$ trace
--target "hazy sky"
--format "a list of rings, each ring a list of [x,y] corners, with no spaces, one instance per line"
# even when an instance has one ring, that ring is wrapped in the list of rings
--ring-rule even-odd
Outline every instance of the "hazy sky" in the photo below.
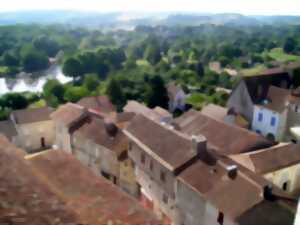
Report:
[[[178,11],[201,12],[221,13],[224,12],[233,12],[253,15],[300,15],[300,0],[0,0],[0,11],[13,11],[20,10],[43,9],[64,9],[87,10],[99,11],[103,12],[116,11],[151,11],[155,12],[160,11]]]

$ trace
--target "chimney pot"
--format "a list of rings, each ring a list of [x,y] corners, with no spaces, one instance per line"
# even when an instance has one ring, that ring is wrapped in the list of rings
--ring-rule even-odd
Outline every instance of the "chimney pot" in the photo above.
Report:
[[[238,170],[237,165],[230,165],[226,167],[226,170],[229,178],[234,179],[236,178]]]
[[[199,156],[203,153],[205,152],[206,154],[206,150],[207,146],[206,147],[207,142],[205,137],[203,136],[197,136],[193,135],[191,138],[192,145],[192,149],[195,154]]]

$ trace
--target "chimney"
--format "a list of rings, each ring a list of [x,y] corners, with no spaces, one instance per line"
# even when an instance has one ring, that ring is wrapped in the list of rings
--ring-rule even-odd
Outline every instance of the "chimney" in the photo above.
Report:
[[[195,154],[199,156],[203,155],[201,154],[206,154],[207,152],[207,145],[206,147],[207,143],[206,138],[203,136],[198,136],[192,135],[191,139],[192,145],[192,149]]]
[[[226,167],[227,174],[230,179],[235,179],[237,175],[238,170],[237,165],[230,165]]]

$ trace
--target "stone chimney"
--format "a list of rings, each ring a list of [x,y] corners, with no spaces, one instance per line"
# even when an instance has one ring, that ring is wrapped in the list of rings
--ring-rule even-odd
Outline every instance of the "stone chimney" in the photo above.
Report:
[[[207,154],[207,141],[205,137],[203,136],[198,135],[200,136],[198,136],[192,135],[191,139],[192,145],[192,149],[195,154],[199,156],[206,154]]]

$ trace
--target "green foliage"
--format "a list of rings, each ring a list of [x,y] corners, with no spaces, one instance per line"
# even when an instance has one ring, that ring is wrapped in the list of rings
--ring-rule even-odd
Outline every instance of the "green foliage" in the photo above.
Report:
[[[285,53],[292,53],[295,49],[297,44],[295,40],[296,39],[294,39],[290,37],[286,39],[284,44],[283,49]]]
[[[86,74],[84,77],[83,86],[84,84],[85,88],[91,92],[96,90],[100,83],[99,79],[97,74]]]
[[[45,69],[48,67],[49,63],[48,58],[44,52],[38,50],[34,47],[31,45],[24,45],[21,51],[21,59],[23,67],[25,72],[33,72]]]
[[[168,108],[168,102],[169,100],[167,92],[164,81],[163,80],[160,76],[157,75],[149,79],[149,85],[146,92],[146,102],[148,106],[152,108],[158,106],[165,108]]]
[[[80,99],[84,97],[89,96],[89,94],[88,90],[84,87],[75,86],[71,86],[66,89],[64,96],[64,100],[70,102],[76,102],[80,100]]]
[[[23,109],[27,107],[29,103],[29,101],[22,95],[24,94],[14,93],[10,93],[6,94],[1,97],[2,99],[2,107],[9,108],[14,110]]]
[[[126,103],[126,102],[123,91],[120,84],[118,80],[114,78],[111,78],[108,83],[107,86],[106,93],[109,97],[112,102],[112,103],[116,105],[118,110],[120,111]]]
[[[75,58],[69,58],[64,62],[63,67],[63,73],[68,76],[75,78],[82,76],[83,72],[82,71],[83,69],[81,64],[80,61]]]
[[[52,39],[48,37],[45,35],[41,35],[39,36],[33,40],[33,44],[35,47],[36,48],[44,52],[50,57],[54,57],[58,52],[60,48],[58,43]]]
[[[65,91],[64,87],[59,81],[55,79],[50,79],[52,80],[48,80],[43,87],[43,95],[46,101],[49,106],[56,107],[60,104],[64,102],[64,95]]]

